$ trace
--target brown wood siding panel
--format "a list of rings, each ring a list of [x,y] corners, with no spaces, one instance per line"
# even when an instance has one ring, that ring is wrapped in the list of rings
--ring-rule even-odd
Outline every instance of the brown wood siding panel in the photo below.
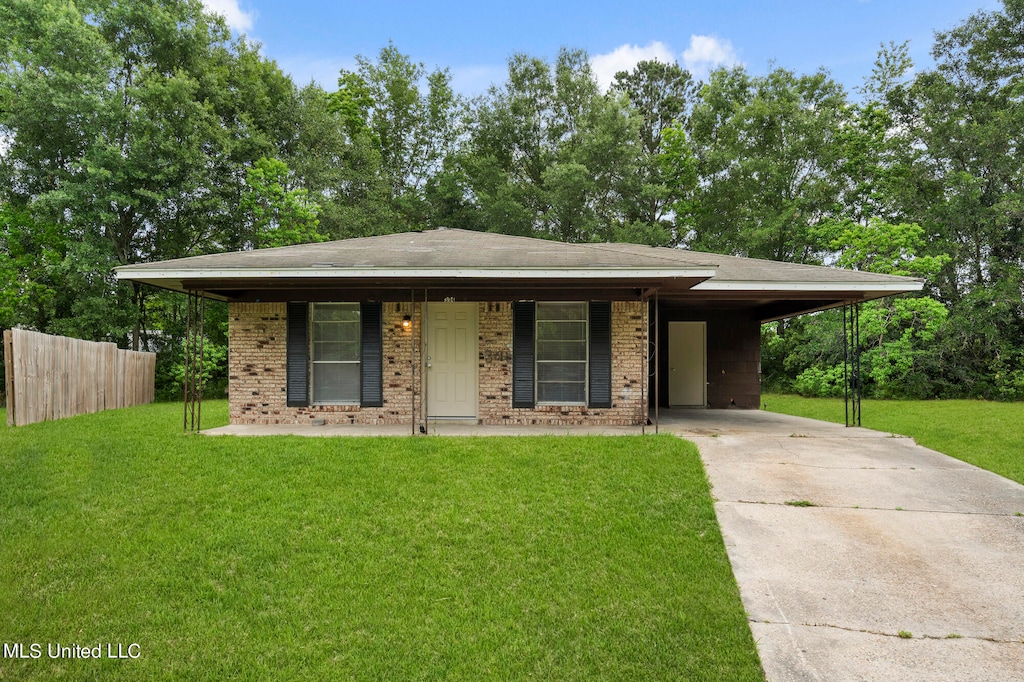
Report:
[[[659,318],[659,372],[661,379],[659,394],[661,407],[668,407],[667,375],[668,371],[668,322],[673,321],[705,321],[707,325],[707,401],[710,408],[734,408],[757,409],[760,405],[760,323],[746,311],[691,309],[662,302]]]

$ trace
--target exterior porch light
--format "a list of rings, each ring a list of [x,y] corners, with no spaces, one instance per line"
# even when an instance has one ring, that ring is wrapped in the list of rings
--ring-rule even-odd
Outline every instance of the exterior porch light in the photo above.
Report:
[[[402,327],[405,329],[409,329],[411,326],[411,319],[410,315],[405,315],[402,320]]]

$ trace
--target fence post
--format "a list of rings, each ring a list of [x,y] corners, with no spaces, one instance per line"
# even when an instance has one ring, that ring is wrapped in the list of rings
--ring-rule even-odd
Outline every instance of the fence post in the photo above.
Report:
[[[15,426],[15,405],[14,372],[13,345],[12,337],[14,330],[8,329],[3,332],[3,346],[5,369],[6,420],[8,426]]]

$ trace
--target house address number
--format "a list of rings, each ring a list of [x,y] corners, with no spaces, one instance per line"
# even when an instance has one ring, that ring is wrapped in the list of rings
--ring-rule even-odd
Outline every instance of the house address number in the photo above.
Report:
[[[456,301],[456,297],[452,296],[447,296],[449,297],[444,297],[444,302],[451,303]]]

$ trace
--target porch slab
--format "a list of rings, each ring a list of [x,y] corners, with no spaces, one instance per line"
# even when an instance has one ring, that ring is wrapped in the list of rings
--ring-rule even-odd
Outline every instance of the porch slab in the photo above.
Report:
[[[641,426],[559,426],[537,425],[486,425],[459,423],[433,422],[428,425],[427,434],[421,434],[411,425],[371,425],[349,424],[301,425],[296,424],[264,425],[229,425],[200,431],[205,436],[283,436],[332,437],[384,437],[420,435],[435,436],[500,436],[579,435],[642,435]],[[647,427],[647,433],[653,433],[653,427]]]

